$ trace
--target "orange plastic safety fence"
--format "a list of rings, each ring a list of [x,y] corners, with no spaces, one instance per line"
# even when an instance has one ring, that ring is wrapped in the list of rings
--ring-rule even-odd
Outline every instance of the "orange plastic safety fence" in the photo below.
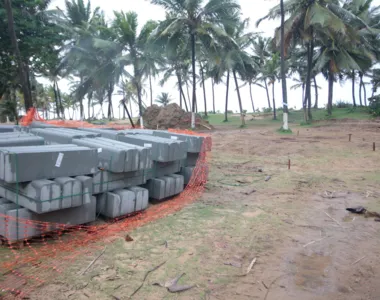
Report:
[[[209,169],[206,156],[211,148],[211,138],[204,134],[199,134],[191,131],[177,130],[170,130],[173,132],[204,136],[205,138],[199,158],[189,183],[181,194],[170,200],[151,206],[145,211],[101,225],[93,226],[70,226],[62,224],[46,223],[22,219],[0,214],[5,223],[5,239],[7,232],[13,232],[17,231],[19,236],[24,237],[24,248],[20,249],[12,243],[8,243],[9,252],[0,258],[0,299],[23,298],[43,284],[47,283],[60,274],[78,258],[90,254],[119,237],[127,231],[149,223],[173,213],[193,202],[201,196],[207,181]],[[36,231],[45,232],[50,232],[34,239],[28,239],[30,233]],[[34,112],[33,117],[28,113],[23,120],[24,124],[34,120],[39,120]]]
[[[130,129],[133,127],[130,125],[122,125],[111,122],[107,123],[107,125],[100,125],[92,124],[88,122],[84,121],[72,120],[46,120],[41,117],[38,112],[36,108],[31,108],[23,118],[21,119],[20,124],[23,126],[28,126],[35,121],[42,122],[46,124],[53,125],[61,127],[72,128],[113,128],[117,130],[123,130]],[[135,128],[139,128],[136,125]]]

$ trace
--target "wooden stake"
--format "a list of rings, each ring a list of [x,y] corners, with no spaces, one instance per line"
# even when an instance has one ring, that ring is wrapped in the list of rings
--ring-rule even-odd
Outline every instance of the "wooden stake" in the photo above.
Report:
[[[351,142],[351,140],[352,134],[349,134],[349,142]]]
[[[291,166],[291,160],[289,158],[288,163],[288,170],[290,170]]]
[[[299,136],[299,129],[297,132],[297,136]]]
[[[374,141],[373,144],[373,151],[376,151],[376,145]]]

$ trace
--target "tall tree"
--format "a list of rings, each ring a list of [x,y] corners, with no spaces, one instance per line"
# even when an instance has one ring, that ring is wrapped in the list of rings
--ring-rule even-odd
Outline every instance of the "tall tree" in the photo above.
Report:
[[[281,43],[280,47],[281,59],[281,75],[282,87],[283,109],[283,128],[284,130],[288,130],[288,110],[287,91],[286,78],[285,57],[285,19],[284,0],[280,0],[281,12]],[[308,78],[310,84],[310,75]],[[310,99],[309,97],[309,101],[311,101]],[[309,108],[311,105],[310,103]]]
[[[187,34],[190,41],[191,51],[193,93],[192,94],[192,128],[195,128],[196,94],[196,44],[197,40],[203,43],[207,49],[213,46],[211,41],[217,37],[225,35],[220,25],[230,22],[236,22],[240,8],[236,0],[210,0],[204,5],[202,0],[191,0],[187,1],[179,0],[151,0],[152,3],[164,7],[168,13],[168,18],[160,24],[160,33],[165,34],[172,35],[179,32]]]

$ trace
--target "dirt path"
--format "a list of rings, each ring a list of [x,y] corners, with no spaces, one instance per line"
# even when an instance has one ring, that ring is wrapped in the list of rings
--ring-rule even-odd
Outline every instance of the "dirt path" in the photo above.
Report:
[[[32,295],[31,299],[127,299],[141,283],[146,271],[166,260],[163,266],[150,274],[145,283],[133,299],[298,299],[333,300],[346,299],[359,300],[380,299],[380,224],[371,219],[349,214],[345,209],[350,206],[362,205],[380,213],[380,159],[380,152],[372,152],[372,143],[376,142],[380,147],[380,124],[364,122],[347,122],[316,128],[294,128],[299,135],[278,135],[272,127],[240,130],[217,130],[213,135],[212,169],[206,192],[198,202],[173,215],[138,229],[130,233],[134,240],[128,243],[122,238],[108,248],[100,260],[83,276],[76,275],[87,266],[96,255],[82,259],[57,281],[41,288]],[[183,272],[187,273],[181,280],[181,284],[196,284],[195,288],[180,294],[171,294],[164,288],[153,286],[153,282],[162,282],[175,277]],[[258,261],[247,276],[241,276],[255,256]],[[348,142],[348,133],[353,134],[352,142]],[[271,176],[270,181],[265,181],[266,176]],[[292,161],[288,171],[288,159]]]

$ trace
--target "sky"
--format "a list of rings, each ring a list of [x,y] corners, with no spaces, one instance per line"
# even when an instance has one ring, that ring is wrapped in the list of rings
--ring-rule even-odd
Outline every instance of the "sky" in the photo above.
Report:
[[[160,20],[164,19],[165,11],[160,7],[152,4],[147,0],[91,0],[92,9],[99,6],[105,13],[107,19],[111,20],[113,15],[113,11],[134,11],[138,14],[140,27],[149,19]],[[239,0],[242,10],[243,18],[250,18],[250,30],[254,32],[260,32],[264,35],[273,37],[274,29],[280,25],[280,20],[268,21],[263,21],[258,29],[255,24],[258,19],[266,15],[270,8],[279,3],[279,0]],[[302,89],[290,89],[296,83],[291,79],[287,79],[289,108],[301,108],[302,104]],[[154,98],[162,92],[166,92],[170,94],[173,101],[179,103],[179,97],[177,88],[175,86],[175,81],[170,81],[163,87],[159,86],[158,80],[153,82],[153,96]],[[352,102],[351,84],[337,84],[334,87],[334,102],[341,101]],[[261,108],[268,107],[266,93],[264,89],[258,86],[253,86],[252,91],[255,108]],[[224,111],[226,92],[226,85],[223,83],[215,86],[215,93],[216,111]],[[321,75],[317,77],[317,83],[319,87],[319,107],[324,107],[327,102],[328,88],[326,80]],[[252,107],[248,84],[241,89],[243,108],[252,112]],[[235,111],[239,110],[238,100],[235,86],[230,85],[229,104],[229,109]],[[211,81],[206,81],[207,111],[212,110],[212,96]],[[282,106],[282,101],[281,82],[276,82],[275,87],[275,98],[277,107]],[[199,111],[204,111],[203,89],[197,84],[197,98]],[[51,8],[59,7],[64,10],[66,0],[53,0],[50,7]],[[114,95],[113,100],[115,117],[119,116],[118,104],[122,97]],[[60,86],[62,90],[68,91],[68,82],[62,79]],[[144,100],[146,104],[150,103],[148,92]],[[133,106],[133,112],[136,117],[138,108]],[[314,101],[314,91],[312,94],[312,101]],[[47,85],[48,81],[45,80],[42,82]],[[146,82],[145,87],[150,87]],[[356,89],[357,95],[359,89]],[[233,84],[232,80],[229,84]]]

